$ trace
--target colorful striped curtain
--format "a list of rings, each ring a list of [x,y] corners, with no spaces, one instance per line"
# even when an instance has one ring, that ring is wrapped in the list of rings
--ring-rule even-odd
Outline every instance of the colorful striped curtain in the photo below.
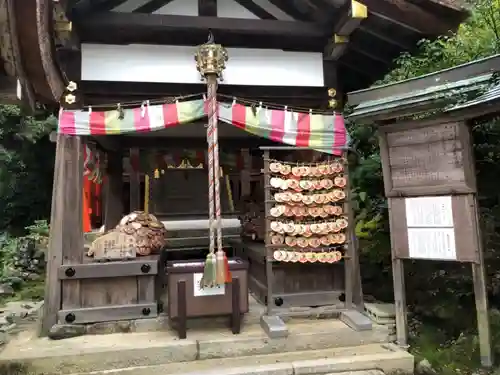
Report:
[[[339,114],[331,114],[327,115],[283,110],[250,107],[237,103],[219,103],[219,121],[233,125],[250,133],[276,142],[299,147],[306,147],[330,154],[341,154],[349,142],[343,117]],[[61,110],[59,118],[59,132],[63,134],[76,135],[112,135],[139,132],[155,131],[195,121],[203,118],[207,115],[205,102],[201,99],[158,105],[144,105],[137,108],[107,111],[101,111]]]

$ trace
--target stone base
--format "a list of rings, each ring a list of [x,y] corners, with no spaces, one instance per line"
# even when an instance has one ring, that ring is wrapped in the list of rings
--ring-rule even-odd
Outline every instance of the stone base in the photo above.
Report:
[[[278,316],[271,316],[263,315],[260,322],[261,326],[266,333],[270,338],[282,338],[288,336],[288,329],[286,325],[282,319]]]
[[[349,310],[341,313],[340,316],[340,320],[353,329],[357,331],[364,331],[372,329],[372,323],[370,319],[366,316],[355,310]]]
[[[389,329],[391,342],[396,341],[396,334],[395,305],[387,303],[365,303],[365,314],[376,324],[387,327]]]

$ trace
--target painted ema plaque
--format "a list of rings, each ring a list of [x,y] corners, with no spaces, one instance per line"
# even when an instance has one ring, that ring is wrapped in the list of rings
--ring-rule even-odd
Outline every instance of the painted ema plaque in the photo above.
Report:
[[[465,124],[458,122],[406,129],[403,127],[399,130],[397,125],[380,127],[380,143],[386,194],[388,197],[405,196],[413,196],[437,194],[470,193],[475,191],[475,180],[473,176],[469,145],[469,132]]]

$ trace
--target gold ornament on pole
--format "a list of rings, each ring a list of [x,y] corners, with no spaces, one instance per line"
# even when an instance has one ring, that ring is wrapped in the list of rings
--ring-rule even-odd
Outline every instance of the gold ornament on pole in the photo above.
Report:
[[[207,80],[207,84],[210,83],[208,79],[210,75],[215,75],[216,78],[222,79],[222,73],[225,68],[225,65],[228,60],[228,54],[226,49],[221,45],[216,43],[213,35],[211,31],[209,31],[209,36],[206,43],[198,47],[195,54],[195,58],[197,69],[200,72],[202,81]]]
[[[231,276],[227,258],[223,249],[222,238],[221,206],[220,201],[220,175],[217,119],[217,79],[222,80],[222,73],[228,58],[227,50],[221,45],[215,43],[214,37],[211,31],[209,31],[208,41],[197,48],[195,55],[196,66],[201,75],[202,80],[206,80],[207,86],[208,116],[207,138],[208,148],[208,174],[209,196],[209,234],[210,238],[208,254],[201,283],[201,287],[211,287],[221,285],[231,281]],[[217,253],[215,250],[215,236],[217,239]]]

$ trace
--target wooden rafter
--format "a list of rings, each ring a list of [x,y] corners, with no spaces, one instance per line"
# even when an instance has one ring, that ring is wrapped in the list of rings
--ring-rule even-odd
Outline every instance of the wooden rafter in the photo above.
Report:
[[[217,15],[217,0],[198,0],[198,15],[201,16],[209,16],[216,17]]]
[[[368,15],[368,8],[363,4],[357,1],[353,0],[349,0],[344,6],[339,9],[340,16],[335,24],[334,30],[335,34],[342,36],[348,36],[352,34],[360,25],[362,21],[366,19]]]
[[[349,41],[349,37],[340,36],[338,35],[334,35],[330,42],[326,45],[324,56],[326,60],[339,60],[344,53],[347,49]]]
[[[372,36],[386,43],[394,46],[398,48],[402,51],[407,51],[411,50],[414,46],[414,44],[409,43],[402,41],[394,35],[392,36],[386,35],[379,31],[373,30],[371,27],[360,25],[360,29],[362,32]]]
[[[295,7],[294,7],[292,2],[289,0],[269,0],[272,4],[279,8],[284,12],[293,18],[298,20],[305,21],[311,21],[311,18],[306,14],[300,11]]]
[[[409,29],[424,35],[442,35],[447,33],[454,27],[451,24],[453,20],[448,21],[428,12],[413,4],[405,1],[397,2],[389,0],[359,0],[370,9],[370,16],[381,18],[405,28]]]
[[[367,7],[359,2],[354,0],[349,0],[346,4],[339,9],[339,15],[335,23],[334,30],[335,35],[331,39],[325,50],[325,58],[337,60],[346,50],[346,46],[349,41],[350,36],[360,25],[367,17],[368,11]]]
[[[234,1],[242,6],[259,18],[262,19],[276,20],[276,17],[271,14],[254,2],[250,0],[234,0]]]
[[[132,12],[143,13],[152,13],[173,1],[174,0],[152,0],[139,7]]]
[[[78,15],[89,14],[98,12],[109,11],[126,2],[128,0],[103,0],[99,1],[93,0],[81,0],[75,3],[67,1],[69,9],[69,13],[73,15],[78,14]]]
[[[78,20],[78,25],[83,34],[87,31],[94,33],[112,33],[117,35],[121,33],[130,34],[139,33],[166,33],[174,31],[181,32],[192,32],[205,33],[208,29],[225,34],[244,35],[259,35],[271,37],[275,36],[293,38],[324,38],[328,36],[328,30],[324,30],[321,26],[313,23],[294,21],[240,19],[236,21],[232,18],[196,17],[173,15],[110,12],[102,12],[87,18]]]

